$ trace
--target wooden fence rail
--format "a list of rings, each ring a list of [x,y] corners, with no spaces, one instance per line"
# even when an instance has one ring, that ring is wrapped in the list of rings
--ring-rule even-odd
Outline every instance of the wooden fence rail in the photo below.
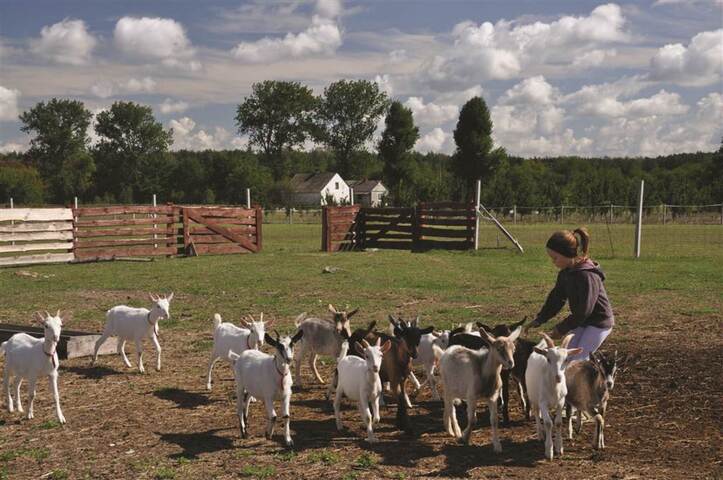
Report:
[[[437,248],[448,249],[474,249],[475,215],[474,203],[443,203],[421,203],[416,208],[362,207],[358,205],[343,207],[324,207],[322,217],[322,250],[329,252],[370,248],[416,250],[424,250]]]
[[[262,228],[263,212],[260,206],[252,209],[216,206],[158,206],[122,205],[116,206],[46,209],[0,209],[0,266],[4,266],[111,259],[135,256],[175,256],[209,254],[259,252],[262,247]]]

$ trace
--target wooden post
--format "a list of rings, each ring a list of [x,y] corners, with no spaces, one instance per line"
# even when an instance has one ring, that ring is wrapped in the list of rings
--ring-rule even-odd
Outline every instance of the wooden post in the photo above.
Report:
[[[474,243],[474,249],[477,250],[479,249],[479,228],[480,222],[478,213],[480,208],[481,196],[481,179],[478,179],[476,183],[475,198],[475,220]]]
[[[640,186],[637,218],[635,236],[635,258],[639,258],[641,251],[641,245],[642,221],[643,209],[644,187],[644,180],[641,180]]]
[[[611,202],[609,206],[609,224],[612,224],[613,222],[613,203]]]
[[[723,225],[723,202],[721,205],[721,225]]]
[[[190,223],[188,215],[187,207],[181,207],[182,215],[183,227],[183,231],[184,251],[185,255],[190,255]]]
[[[513,205],[513,224],[516,224],[517,218],[517,206],[515,205]]]
[[[263,210],[261,206],[257,206],[255,210],[255,218],[256,224],[255,223],[256,230],[257,244],[258,250],[256,251],[261,251],[262,247],[262,230],[263,214]]]
[[[10,197],[10,209],[14,209],[14,201],[13,197]],[[10,225],[13,226],[14,224],[14,220],[11,220]],[[12,240],[11,245],[15,245],[15,241],[13,241]]]
[[[421,230],[423,226],[421,216],[419,209],[419,205],[412,208],[411,214],[412,226],[412,251],[420,250],[422,246]]]
[[[155,212],[155,208],[157,207],[157,201],[156,194],[153,194],[152,200],[152,204],[154,208],[154,212],[152,215],[155,220],[157,216]],[[155,222],[153,225],[154,234],[153,235],[154,240],[158,239],[157,238],[157,234],[155,232],[157,225]],[[154,248],[158,248],[158,245],[154,243]]]
[[[667,218],[666,220],[667,214],[667,205],[663,203],[662,205],[663,215],[663,222],[662,220],[663,225],[666,225]]]
[[[561,210],[560,223],[563,224],[564,222],[564,205],[561,205]]]
[[[328,220],[327,215],[328,217],[327,208],[329,207],[323,206],[322,209],[322,224],[321,247],[321,251],[329,251],[327,250],[328,224]]]
[[[350,193],[349,197],[350,201],[350,205],[354,205],[354,189],[352,188],[350,188]]]
[[[176,216],[176,209],[173,207],[171,215],[168,216],[168,221],[166,225],[166,247],[177,247],[177,239],[174,233],[173,225],[174,225],[176,219],[175,214]],[[173,204],[169,202],[168,206],[173,206]]]
[[[251,201],[250,188],[247,188],[246,191],[246,207],[247,209],[251,209]]]

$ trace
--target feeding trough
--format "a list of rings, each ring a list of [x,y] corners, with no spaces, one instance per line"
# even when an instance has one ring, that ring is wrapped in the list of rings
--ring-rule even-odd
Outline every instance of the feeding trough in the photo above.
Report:
[[[87,356],[92,356],[96,342],[100,336],[99,334],[69,330],[61,330],[60,342],[58,343],[57,352],[60,359],[69,359]],[[44,332],[42,328],[32,326],[4,324],[0,323],[0,342],[4,342],[17,333],[24,333],[39,338],[44,338]],[[117,352],[116,342],[110,341],[105,342],[101,347],[99,351],[99,355],[113,354]]]

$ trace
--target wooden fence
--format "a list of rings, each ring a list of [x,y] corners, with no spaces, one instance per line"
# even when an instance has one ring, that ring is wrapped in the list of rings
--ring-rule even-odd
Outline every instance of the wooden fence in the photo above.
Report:
[[[327,252],[354,250],[369,248],[412,250],[416,251],[440,248],[462,250],[474,248],[475,219],[475,204],[444,202],[446,203],[421,203],[415,208],[395,208],[363,207],[358,205],[343,207],[324,207],[322,218],[322,250]]]
[[[98,260],[140,256],[176,256],[227,253],[260,252],[262,245],[262,226],[263,212],[260,207],[249,209],[235,207],[153,206],[126,205],[121,206],[44,209],[0,209],[0,266],[11,265]]]

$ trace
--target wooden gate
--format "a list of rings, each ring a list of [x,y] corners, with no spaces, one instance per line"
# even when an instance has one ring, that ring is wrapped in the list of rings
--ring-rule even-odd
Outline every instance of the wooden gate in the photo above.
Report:
[[[0,209],[0,266],[44,263],[67,262],[73,260],[73,217],[72,210],[67,208],[14,208],[12,209]]]
[[[252,209],[229,207],[183,207],[182,211],[183,223],[183,238],[185,255],[196,255],[212,253],[236,253],[259,252],[262,247],[262,230],[263,210],[259,207]]]

